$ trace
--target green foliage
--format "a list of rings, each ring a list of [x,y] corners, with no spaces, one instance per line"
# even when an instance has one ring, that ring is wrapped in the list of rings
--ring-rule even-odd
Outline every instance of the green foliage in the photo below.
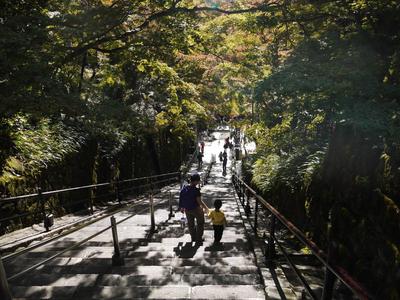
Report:
[[[190,55],[202,40],[194,15],[169,11],[173,1],[134,1],[129,2],[99,1],[95,2],[63,1],[31,2],[32,6],[6,1],[2,16],[0,73],[1,99],[0,113],[2,117],[1,139],[1,164],[3,173],[1,183],[7,193],[12,194],[26,192],[37,184],[36,180],[57,165],[62,168],[70,156],[84,157],[91,170],[86,176],[96,181],[98,169],[107,168],[136,143],[144,143],[136,149],[152,152],[151,162],[155,167],[162,151],[169,153],[171,139],[178,138],[181,143],[179,158],[172,157],[169,161],[174,162],[182,157],[187,149],[189,140],[194,138],[194,129],[198,123],[209,120],[209,114],[200,99],[197,87],[192,81],[199,81],[204,71],[196,62],[186,62],[188,73],[179,69],[181,55]],[[152,174],[152,166],[142,166]],[[155,16],[151,21],[146,20],[149,15]],[[198,69],[200,73],[193,73],[191,69]],[[69,182],[68,178],[59,179]]]
[[[4,168],[0,178],[0,185],[6,186],[14,195],[17,191],[23,191],[24,185],[24,181],[31,182],[37,180],[42,171],[58,164],[65,159],[69,155],[76,153],[85,141],[85,138],[81,131],[67,126],[60,122],[53,122],[49,119],[42,119],[38,121],[33,120],[26,115],[17,115],[12,119],[8,119],[8,124],[12,133],[11,139],[14,146],[15,155],[8,157]]]
[[[255,90],[259,120],[249,131],[258,146],[253,169],[253,183],[279,208],[294,207],[284,210],[300,227],[307,223],[314,240],[322,246],[327,244],[329,235],[336,245],[337,261],[345,266],[377,296],[384,298],[398,297],[398,280],[391,266],[398,266],[398,238],[390,234],[400,221],[400,215],[389,213],[400,206],[397,200],[399,171],[398,151],[400,143],[398,115],[400,111],[399,100],[400,93],[398,73],[400,69],[397,62],[400,46],[400,42],[393,30],[399,23],[398,13],[400,8],[391,1],[351,1],[344,5],[338,5],[334,2],[314,3],[295,3],[287,6],[285,12],[274,14],[272,21],[270,13],[259,15],[256,24],[265,28],[272,42],[265,51],[274,55],[269,61],[272,72],[259,81]],[[383,225],[381,218],[376,215],[377,210],[391,220]],[[298,203],[300,199],[305,209],[302,217],[298,215]],[[287,18],[296,20],[295,24],[284,24]],[[372,269],[378,272],[373,276],[364,275]],[[382,196],[374,196],[374,189],[380,189]],[[376,245],[382,245],[382,250],[376,249]]]
[[[5,1],[2,12],[0,34],[0,165],[2,172],[0,183],[9,195],[33,190],[39,177],[47,186],[77,185],[113,179],[119,175],[129,177],[176,169],[189,149],[196,130],[212,123],[214,116],[251,117],[252,127],[242,118],[232,122],[237,126],[248,126],[248,134],[257,144],[257,152],[252,163],[252,180],[259,190],[298,225],[308,224],[311,236],[323,247],[329,233],[333,235],[343,264],[370,286],[377,282],[377,296],[398,298],[395,269],[398,264],[398,237],[394,234],[400,221],[398,216],[400,129],[400,42],[398,32],[400,21],[399,6],[396,1],[358,0],[341,2],[329,1],[291,1],[272,3],[261,1],[206,1],[196,0],[174,1],[112,1]],[[371,269],[377,270],[376,275],[365,278]],[[366,234],[376,227],[383,232]],[[353,239],[365,247],[354,247]],[[231,14],[220,14],[224,9]],[[378,243],[383,249],[373,248]]]

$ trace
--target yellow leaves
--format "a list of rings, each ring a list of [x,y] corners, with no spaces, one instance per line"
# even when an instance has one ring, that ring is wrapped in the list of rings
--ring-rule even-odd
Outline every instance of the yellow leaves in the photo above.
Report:
[[[24,166],[22,161],[17,158],[13,156],[12,156],[7,159],[3,172],[0,177],[0,185],[4,185],[11,181],[15,180],[19,180],[23,178],[22,177],[21,175],[25,170]]]
[[[111,76],[107,76],[105,80],[105,83],[108,85],[114,85],[115,81],[113,77],[114,76],[109,75]]]
[[[143,73],[147,73],[151,78],[162,77],[169,80],[173,80],[178,76],[175,70],[166,64],[166,63],[159,60],[150,61],[146,59],[143,59],[138,63],[137,68],[138,71]]]
[[[315,131],[319,125],[323,123],[325,119],[325,115],[324,113],[320,113],[315,116],[311,122],[312,123],[307,124],[306,128],[310,131]]]
[[[148,62],[146,59],[142,59],[144,60],[141,60],[137,67],[137,70],[140,72],[144,73],[146,69],[146,67],[145,67]]]
[[[302,254],[306,254],[307,255],[312,254],[312,252],[310,248],[306,246],[302,248],[301,247],[300,251]]]
[[[167,113],[165,112],[161,112],[156,115],[156,126],[159,127],[166,127],[164,126],[168,125],[169,121],[167,118]]]
[[[172,106],[169,110],[172,115],[178,115],[182,112],[182,108],[178,106]]]
[[[112,0],[101,0],[101,2],[104,6],[108,6],[112,5],[114,1]]]
[[[385,152],[383,152],[380,158],[382,160],[383,164],[383,170],[382,176],[387,180],[393,177],[392,170],[392,168],[390,160],[391,159],[390,155]]]
[[[185,99],[182,101],[182,105],[186,107],[187,111],[197,116],[198,117],[204,117],[204,119],[207,115],[205,108],[198,103],[198,102]]]
[[[237,116],[241,113],[239,111],[240,109],[236,99],[232,99],[231,104],[231,113],[230,111],[231,116]]]
[[[17,158],[13,156],[9,158],[8,159],[6,163],[6,168],[11,168],[17,171],[24,171],[24,167],[22,162]]]
[[[156,115],[156,126],[161,128],[170,125],[174,125],[175,121],[179,119],[179,116],[182,112],[182,108],[178,106],[170,106],[167,111],[165,111],[161,112]]]

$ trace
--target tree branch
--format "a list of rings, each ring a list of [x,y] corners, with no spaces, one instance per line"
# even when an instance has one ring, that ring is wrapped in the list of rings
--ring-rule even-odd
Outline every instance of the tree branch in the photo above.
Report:
[[[157,12],[150,16],[134,29],[118,35],[106,35],[117,26],[113,26],[107,29],[104,33],[104,35],[93,41],[88,42],[86,45],[81,45],[72,49],[72,52],[67,55],[64,60],[64,63],[80,55],[89,49],[93,49],[105,43],[114,41],[123,40],[140,32],[149,26],[150,23],[156,20],[168,16],[170,16],[181,13],[191,14],[189,13],[211,12],[221,14],[229,14],[227,15],[247,13],[264,12],[279,8],[281,6],[275,2],[269,2],[271,3],[264,4],[254,7],[244,9],[228,10],[222,9],[215,7],[195,7],[191,8],[183,7],[179,7],[173,6],[163,11]],[[176,1],[176,5],[177,3],[180,1]],[[118,22],[115,24],[118,25]]]

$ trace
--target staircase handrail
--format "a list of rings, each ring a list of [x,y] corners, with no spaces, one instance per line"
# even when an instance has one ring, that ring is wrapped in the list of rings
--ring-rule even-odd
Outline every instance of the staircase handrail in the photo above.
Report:
[[[374,299],[364,286],[354,278],[343,268],[328,262],[328,255],[322,250],[299,229],[282,214],[269,203],[253,189],[247,184],[233,171],[232,179],[235,184],[235,180],[255,198],[257,203],[261,204],[266,209],[300,241],[304,245],[309,248],[314,256],[331,272],[356,295],[361,299]]]
[[[40,195],[44,195],[49,196],[56,194],[73,191],[99,187],[108,186],[113,184],[116,182],[111,181],[109,182],[105,182],[96,184],[80,186],[73,187],[62,189],[46,191],[39,193],[28,194],[10,197],[4,198],[0,198],[0,204],[6,202],[12,202],[24,199],[36,197]],[[152,179],[165,176],[173,175],[177,175],[181,172],[170,172],[172,173],[167,173],[149,176],[143,177],[138,177],[117,181],[120,183],[122,183],[143,180]]]

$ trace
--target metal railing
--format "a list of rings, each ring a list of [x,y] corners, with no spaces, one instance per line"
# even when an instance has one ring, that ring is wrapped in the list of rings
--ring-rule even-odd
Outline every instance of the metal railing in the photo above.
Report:
[[[118,225],[139,214],[149,210],[151,223],[150,228],[151,233],[155,231],[154,207],[155,205],[152,192],[149,195],[149,206],[122,219],[117,222],[115,221],[115,217],[113,216],[116,212],[109,214],[111,222],[111,225],[108,226],[72,245],[49,257],[40,262],[33,265],[9,277],[8,278],[8,282],[15,280],[26,274],[31,271],[36,269],[54,259],[59,257],[63,254],[76,248],[86,243],[101,234],[111,229],[112,233],[113,242],[114,248],[114,254],[112,257],[112,261],[114,265],[119,265],[123,264],[123,261],[119,245],[117,231],[117,225]],[[67,233],[70,234],[83,228],[88,226],[86,223],[85,226],[79,227]],[[121,210],[121,211],[125,210],[139,204],[135,203]],[[159,204],[163,201],[160,201],[156,204]],[[62,236],[58,236],[59,239]],[[50,242],[48,240],[46,244]],[[114,258],[117,257],[118,259]]]
[[[203,186],[207,184],[208,183],[208,179],[210,175],[212,167],[215,162],[211,161],[208,165],[206,169],[202,175],[201,178],[200,185]]]
[[[191,166],[194,162],[196,158],[199,151],[198,147],[196,145],[195,150],[189,157],[189,158],[186,163],[184,163],[181,167],[181,172],[183,177],[187,176],[186,175],[190,170]]]
[[[232,176],[232,181],[240,201],[248,218],[252,215],[254,218],[252,226],[255,236],[258,237],[258,231],[261,226],[259,220],[259,215],[261,211],[268,212],[270,216],[269,228],[261,228],[267,229],[269,237],[264,241],[266,248],[264,253],[266,260],[271,262],[277,258],[275,244],[277,245],[293,271],[304,287],[309,296],[313,299],[332,299],[333,295],[334,282],[337,279],[350,289],[350,291],[360,299],[374,299],[371,295],[357,280],[350,276],[348,272],[341,267],[332,263],[330,255],[321,250],[314,242],[307,238],[305,234],[292,223],[288,220],[277,210],[247,184],[234,172]],[[324,284],[321,298],[318,298],[299,269],[298,269],[281,243],[275,235],[276,227],[278,222],[285,228],[290,231],[299,242],[311,250],[312,255],[316,257],[325,269],[325,273]],[[250,197],[255,199],[254,209],[250,205]]]
[[[23,224],[22,218],[33,215],[33,219],[30,224],[38,223],[39,220],[43,221],[46,231],[50,230],[51,224],[47,221],[49,215],[55,213],[56,208],[50,206],[51,200],[55,198],[59,199],[71,192],[82,191],[88,191],[85,198],[63,203],[57,208],[65,208],[84,203],[91,215],[94,213],[94,200],[107,197],[112,200],[121,202],[125,194],[136,192],[136,194],[140,194],[150,189],[154,189],[171,181],[171,179],[180,179],[180,172],[169,173],[151,176],[112,181],[95,184],[48,191],[43,191],[39,188],[37,193],[0,199],[0,208],[4,205],[13,205],[15,207],[23,201],[25,206],[31,208],[31,211],[19,213],[14,215],[8,216],[0,219],[0,223],[9,222],[17,219]],[[100,188],[108,188],[107,192],[92,196],[90,194]],[[67,198],[74,198],[72,196]]]
[[[45,264],[54,259],[59,257],[65,253],[74,249],[86,243],[97,236],[111,229],[114,248],[114,253],[111,258],[112,263],[117,266],[124,264],[124,259],[121,253],[118,238],[117,225],[124,222],[133,217],[148,210],[150,217],[150,234],[156,232],[156,226],[154,212],[155,212],[154,205],[168,201],[169,218],[173,217],[173,211],[172,194],[170,189],[168,200],[161,200],[155,203],[152,193],[156,192],[161,185],[170,184],[179,182],[180,178],[179,173],[169,173],[159,175],[128,180],[124,180],[124,183],[134,182],[138,180],[147,179],[147,183],[141,187],[147,186],[149,188],[148,199],[149,206],[122,219],[116,222],[114,215],[119,212],[127,210],[141,204],[145,204],[147,197],[129,204],[121,208],[106,215],[71,229],[47,240],[26,248],[22,250],[0,258],[0,295],[2,299],[11,300],[11,296],[8,285],[8,282],[15,280]],[[6,274],[3,267],[3,262],[17,257],[34,249],[50,243],[60,238],[82,229],[111,215],[111,225],[106,227],[82,240],[35,264],[7,278]],[[155,178],[159,178],[159,180],[154,181]]]
[[[102,219],[108,216],[127,209],[125,206],[106,214],[96,218],[92,220],[88,220],[87,218],[83,219],[68,225],[67,227],[78,226],[69,230],[64,228],[63,232],[55,236],[37,243],[31,246],[26,247],[23,249],[12,253],[2,257],[3,261],[9,260],[34,249],[40,247],[61,237],[69,234],[89,225]],[[168,178],[156,181],[153,182],[135,186],[135,188],[140,189],[149,188],[145,191],[152,194],[156,192],[160,184],[174,183],[179,181],[179,176],[173,176],[178,173],[167,173],[169,174],[154,175],[156,176],[137,178],[142,180],[143,178],[150,179],[158,178],[166,176],[172,176]],[[130,207],[142,203],[143,199],[127,205]]]
[[[112,258],[113,265],[122,265],[124,262],[120,249],[118,240],[117,225],[148,209],[148,207],[117,222],[113,216],[114,214],[127,209],[144,202],[146,199],[134,203],[130,203],[116,210],[84,223],[80,221],[74,223],[76,226],[62,232],[62,233],[19,251],[0,258],[0,298],[6,300],[11,300],[12,298],[8,285],[8,281],[14,280],[50,261],[75,248],[84,244],[95,237],[111,229],[114,246],[114,254]],[[12,204],[17,205],[19,201],[28,201],[35,198],[37,202],[37,208],[43,217],[47,232],[49,229],[45,221],[48,210],[46,207],[46,200],[53,196],[73,191],[90,190],[102,187],[112,187],[112,191],[104,195],[99,195],[94,198],[105,197],[114,195],[116,200],[121,204],[124,193],[131,193],[135,190],[138,194],[151,191],[149,195],[150,217],[151,224],[149,233],[156,232],[156,227],[154,215],[154,204],[153,193],[163,186],[177,182],[181,184],[184,177],[189,170],[197,154],[198,149],[196,147],[196,151],[191,155],[189,160],[184,164],[184,168],[177,172],[163,174],[145,177],[120,180],[95,184],[43,192],[39,188],[37,193],[5,198],[0,198],[0,207],[4,204]],[[15,258],[36,248],[40,247],[64,236],[68,235],[103,219],[110,216],[111,225],[63,250],[56,254],[7,278],[6,274],[3,267],[3,262]],[[93,197],[88,197],[88,199],[83,199],[69,203],[70,204],[86,202],[91,214],[93,213]],[[169,218],[173,217],[173,197],[171,191],[169,191],[168,204],[169,214]],[[20,218],[26,215],[35,214],[39,213],[37,212],[29,212],[1,219],[0,222]]]

